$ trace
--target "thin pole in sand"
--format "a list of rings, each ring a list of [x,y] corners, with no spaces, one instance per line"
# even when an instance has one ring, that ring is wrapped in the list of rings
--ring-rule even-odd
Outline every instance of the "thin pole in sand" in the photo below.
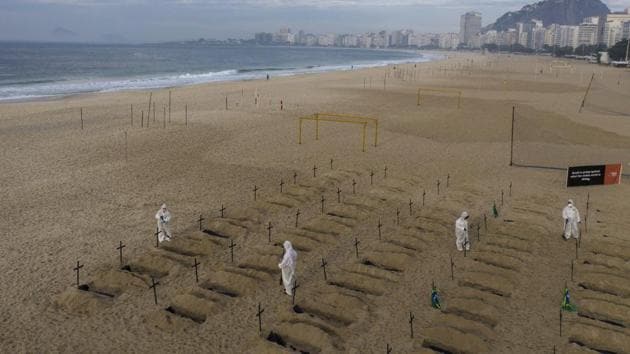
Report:
[[[514,132],[515,112],[515,106],[513,106],[512,109],[511,131],[510,148],[510,161],[509,165],[512,166],[513,164],[513,156],[514,136]]]
[[[171,92],[169,89],[169,93],[168,110],[168,122],[171,123]]]
[[[199,230],[201,231],[203,230],[202,223],[205,220],[201,214],[200,213],[198,221],[199,223]]]
[[[426,190],[423,190],[422,197],[422,206],[425,206],[425,202]]]
[[[192,266],[195,270],[195,275],[196,283],[200,282],[199,281],[198,274],[198,267],[200,264],[197,260],[196,256],[194,259],[194,264]]]
[[[133,126],[133,104],[131,104],[130,117],[130,121],[132,128]]]
[[[124,132],[125,136],[125,161],[129,160],[128,159],[128,135],[127,131]]]
[[[232,241],[234,240],[230,239],[230,245],[228,247],[230,248],[231,258],[231,263],[235,262],[234,261],[234,247],[237,245]]]
[[[437,186],[437,194],[439,197],[440,191],[440,180],[438,179],[436,184]]]
[[[485,213],[484,212],[484,217],[483,215],[484,221],[484,230],[487,231],[487,217]]]
[[[259,190],[255,184],[253,191],[254,193],[254,201],[258,200],[257,199],[257,191]]]
[[[508,196],[511,197],[512,195],[512,182],[510,182],[509,185],[509,191]]]
[[[188,123],[188,118],[187,111],[188,113],[187,106],[187,105],[185,105],[185,124],[187,127]]]
[[[156,238],[156,248],[159,248],[159,235],[160,233],[159,228],[160,227],[156,228],[156,233],[155,231],[154,235]]]
[[[413,326],[413,322],[415,318],[415,317],[411,311],[409,314],[410,333],[411,338],[415,337],[414,336]]]
[[[147,120],[146,119],[147,127],[148,129],[150,125],[150,109],[146,116]]]
[[[355,240],[354,245],[355,247],[356,257],[359,258],[359,253],[358,246],[360,243],[356,237]]]
[[[366,86],[366,80],[364,77],[363,82],[363,87],[365,90]]]
[[[147,118],[150,119],[151,108],[152,98],[152,92],[150,92],[150,95],[148,105],[148,111]]]
[[[120,241],[119,246],[115,248],[118,250],[119,250],[119,256],[120,264],[122,267],[123,263],[123,248],[127,247],[125,246],[122,241]]]
[[[385,74],[384,77],[384,82],[383,89],[386,90],[386,82],[387,74]]]
[[[225,109],[227,112],[228,108],[228,98],[229,97],[225,96]]]
[[[377,228],[378,228],[378,235],[380,241],[381,239],[381,231],[383,224],[381,222],[381,218],[379,217]]]
[[[154,277],[151,277],[152,283],[152,284],[149,288],[149,289],[153,289],[154,295],[154,300],[156,305],[158,304],[157,297],[157,285],[161,284],[158,282],[160,281],[156,282]]]
[[[330,162],[330,168],[332,171],[333,167],[333,160],[331,157]]]
[[[144,111],[141,111],[141,128],[145,127],[144,126]]]
[[[338,203],[341,203],[340,194],[341,194],[341,190],[338,186],[337,188],[337,191]]]
[[[562,336],[562,322],[563,320],[562,309],[560,309],[559,314],[559,334],[561,338]]]
[[[451,277],[452,281],[454,280],[454,264],[452,256],[450,258]]]
[[[295,280],[293,285],[292,288],[292,302],[293,306],[295,303],[295,299],[296,291],[299,287],[298,283],[297,285],[297,280]]]
[[[413,215],[413,211],[412,206],[413,206],[413,202],[410,198],[409,203],[409,213],[411,217]]]
[[[283,187],[285,183],[281,178],[281,181],[279,185],[280,185],[280,192],[283,193]]]
[[[220,217],[223,218],[224,218],[224,213],[226,209],[222,203],[221,208],[220,210],[219,208],[220,213]]]
[[[76,273],[76,283],[77,287],[79,287],[80,279],[80,269],[83,268],[84,265],[81,265],[79,261],[77,261],[77,266],[74,268],[73,268]]]
[[[355,187],[357,183],[356,182],[354,178],[352,181],[353,194],[356,194],[356,190]]]
[[[316,177],[316,173],[317,169],[318,169],[316,165],[314,165],[313,168],[313,177]]]
[[[504,191],[502,188],[501,193],[501,206],[505,205],[504,204]]]
[[[80,108],[80,114],[81,126],[81,130],[85,129],[84,128],[83,113],[83,108]]]
[[[399,225],[400,221],[400,209],[398,208],[396,208],[396,225]]]
[[[268,228],[267,226],[268,234],[268,241],[270,244],[271,240],[271,231],[273,228],[272,223],[270,222],[268,222]]]
[[[324,258],[321,258],[321,266],[320,266],[323,270],[324,278],[326,282],[327,278],[326,267],[328,263],[326,262]]]
[[[324,204],[326,200],[323,194],[321,197],[321,213],[324,214]]]
[[[449,188],[450,184],[450,174],[447,174],[446,185],[447,188]]]
[[[370,184],[373,185],[373,179],[374,173],[372,170],[370,173]]]
[[[299,208],[298,208],[295,215],[295,227],[297,228],[298,226],[299,216],[301,213]]]
[[[387,178],[387,174],[388,168],[389,167],[385,166],[384,171],[384,178]]]
[[[259,333],[262,333],[262,313],[266,310],[261,308],[261,303],[259,303],[258,306],[258,310],[256,314],[256,317],[258,317],[259,327]]]
[[[578,113],[581,113],[582,109],[584,108],[586,99],[589,92],[591,88],[592,83],[594,79],[595,73],[593,73],[588,86],[586,90],[585,94],[581,102],[580,109],[579,107]]]
[[[166,106],[163,106],[163,127],[165,130],[166,126]]]
[[[297,185],[297,176],[298,176],[297,172],[294,172],[293,179],[294,186],[296,183]]]

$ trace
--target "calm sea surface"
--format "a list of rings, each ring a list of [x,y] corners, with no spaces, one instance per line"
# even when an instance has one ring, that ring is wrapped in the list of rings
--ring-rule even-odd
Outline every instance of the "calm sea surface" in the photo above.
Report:
[[[180,86],[208,82],[264,78],[268,73],[272,76],[283,76],[307,73],[320,72],[379,66],[391,64],[428,61],[439,58],[438,56],[409,51],[327,48],[236,46],[209,46],[189,44],[105,45],[0,42],[0,101],[15,100],[26,100],[82,93],[141,89]]]

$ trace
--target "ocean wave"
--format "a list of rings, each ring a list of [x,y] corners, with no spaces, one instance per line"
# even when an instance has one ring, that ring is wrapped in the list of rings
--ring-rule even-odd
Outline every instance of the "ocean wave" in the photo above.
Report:
[[[424,62],[438,59],[438,56],[424,54],[418,57],[394,60],[386,60],[375,62],[360,62],[343,65],[312,65],[299,68],[249,68],[200,73],[181,73],[129,78],[109,79],[77,80],[56,81],[42,80],[38,83],[0,85],[0,101],[29,100],[63,96],[86,93],[152,89],[192,85],[213,82],[264,79],[268,73],[273,72],[273,76],[290,76],[294,75],[335,71],[345,71],[349,70],[412,63]]]

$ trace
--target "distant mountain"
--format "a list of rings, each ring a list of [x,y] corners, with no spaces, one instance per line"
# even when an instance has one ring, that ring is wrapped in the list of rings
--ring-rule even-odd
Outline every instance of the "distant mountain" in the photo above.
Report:
[[[61,27],[57,27],[51,31],[52,36],[58,39],[67,39],[72,38],[77,36],[78,35],[74,32],[68,29]]]
[[[534,4],[524,6],[521,10],[513,12],[506,13],[497,19],[495,23],[491,24],[484,28],[484,32],[490,30],[504,31],[510,28],[515,28],[517,22],[523,22],[535,19],[544,21],[542,25],[547,26],[551,24],[570,25],[578,25],[585,17],[596,16],[601,16],[610,13],[609,8],[599,0],[545,0]]]

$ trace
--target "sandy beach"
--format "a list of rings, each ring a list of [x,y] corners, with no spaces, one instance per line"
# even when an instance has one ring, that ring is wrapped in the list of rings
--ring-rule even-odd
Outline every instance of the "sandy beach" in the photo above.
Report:
[[[393,353],[554,353],[630,352],[630,263],[629,178],[618,185],[566,189],[566,166],[622,162],[630,172],[630,71],[547,57],[456,53],[441,61],[367,69],[153,90],[149,117],[149,91],[102,93],[45,101],[0,104],[0,178],[4,211],[0,221],[3,237],[1,252],[0,353],[87,352],[156,352],[255,353],[306,352],[385,353],[390,346]],[[366,152],[362,151],[362,124],[319,122],[319,140],[315,139],[315,121],[303,122],[302,144],[298,144],[298,118],[326,112],[378,118],[378,144],[374,146],[374,125],[366,126]],[[299,253],[295,305],[279,283],[283,240],[291,240]],[[583,215],[581,243],[563,240],[561,210],[571,197]],[[154,214],[166,202],[173,215],[173,240],[156,247]],[[465,255],[455,249],[454,221],[466,209],[470,214],[472,250]],[[561,336],[559,311],[565,283],[579,312],[563,313]],[[557,168],[545,169],[509,166],[512,110],[515,106],[514,163]],[[429,299],[432,282],[441,291],[443,310],[432,309]],[[417,106],[418,87],[454,90],[422,96]],[[80,291],[76,286],[76,261],[80,263]],[[592,84],[583,109],[578,112],[591,78]],[[151,279],[159,280],[155,305]],[[499,217],[492,217],[492,203],[498,205]],[[122,266],[117,247],[124,243]],[[262,332],[256,314],[260,303]],[[193,264],[199,261],[197,284]],[[455,91],[462,93],[460,109]]]

